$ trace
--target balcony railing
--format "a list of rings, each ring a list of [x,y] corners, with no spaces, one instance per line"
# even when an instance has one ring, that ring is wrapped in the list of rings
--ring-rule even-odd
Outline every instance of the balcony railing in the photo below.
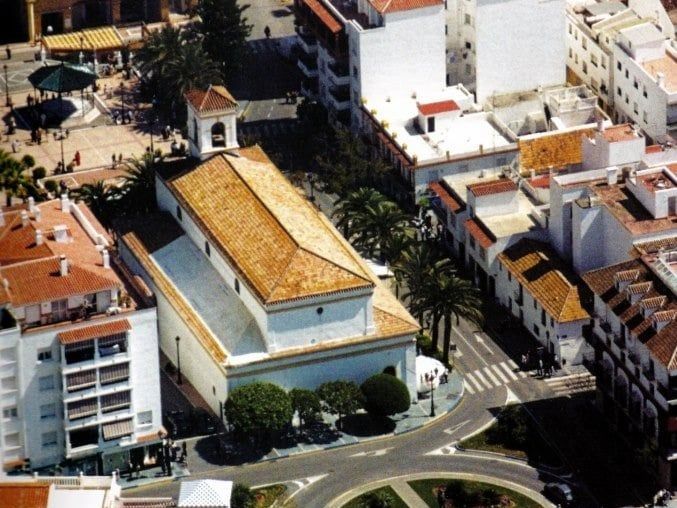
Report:
[[[299,45],[305,53],[311,54],[315,54],[317,51],[317,40],[315,36],[298,31],[299,41]]]
[[[313,77],[317,76],[318,72],[317,59],[311,56],[304,54],[300,54],[298,61],[298,66],[303,73],[307,77]]]
[[[614,334],[613,342],[615,343],[617,347],[621,348],[625,348],[626,344],[626,342],[625,338],[620,335],[616,334]]]

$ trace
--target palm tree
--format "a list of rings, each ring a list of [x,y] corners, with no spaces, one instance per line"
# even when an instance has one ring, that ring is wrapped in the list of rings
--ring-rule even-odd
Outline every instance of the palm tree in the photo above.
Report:
[[[386,256],[389,251],[388,246],[392,237],[399,236],[414,237],[414,232],[409,223],[409,216],[401,210],[396,203],[387,200],[374,205],[366,205],[362,217],[358,216],[355,246],[363,250],[370,257],[378,256],[382,261],[386,261]]]
[[[156,167],[162,161],[156,154],[146,153],[140,158],[134,157],[127,160],[127,173],[121,193],[121,199],[125,204],[123,208],[133,211],[142,212],[153,211],[156,207],[155,184]]]
[[[365,207],[370,206],[375,206],[387,200],[385,196],[373,188],[364,187],[349,193],[335,202],[335,209],[332,216],[338,219],[336,226],[348,240],[351,238],[355,232],[352,225],[364,211]]]
[[[435,291],[436,311],[440,313],[444,321],[443,338],[443,362],[447,365],[449,358],[449,350],[453,320],[455,320],[457,327],[461,317],[480,327],[483,323],[482,306],[482,301],[479,290],[469,280],[458,277],[455,273],[444,273],[436,278],[437,291]]]
[[[31,157],[21,161],[17,160],[6,152],[0,150],[0,186],[5,192],[7,206],[11,206],[12,198],[17,197],[23,199],[29,196],[38,197],[37,190],[33,183],[32,178],[26,174],[26,170],[31,166],[28,166],[33,159]]]
[[[159,31],[152,32],[142,48],[137,52],[135,59],[142,74],[149,79],[156,85],[160,84],[165,76],[167,66],[179,52],[181,47],[182,41],[184,40],[180,29],[167,26]],[[156,88],[155,93],[160,91]]]
[[[92,184],[84,184],[73,193],[76,199],[79,199],[86,203],[94,214],[102,223],[107,224],[111,218],[113,205],[112,198],[114,193],[110,187],[105,184],[103,180],[99,180]]]

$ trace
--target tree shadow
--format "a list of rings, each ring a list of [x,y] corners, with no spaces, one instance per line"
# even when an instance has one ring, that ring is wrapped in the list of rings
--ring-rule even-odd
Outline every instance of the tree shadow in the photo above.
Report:
[[[287,17],[293,14],[293,12],[291,8],[283,8],[279,9],[275,9],[271,11],[271,15],[276,18],[280,18]]]
[[[367,437],[381,435],[390,433],[394,431],[396,426],[394,421],[387,417],[379,417],[363,413],[348,416],[343,418],[341,429],[344,433],[358,437]]]
[[[236,440],[232,434],[228,434],[217,436],[209,436],[198,440],[195,446],[195,450],[202,460],[210,464],[219,466],[234,465],[240,465],[257,461],[264,457],[271,449],[270,445],[267,446],[252,440]]]
[[[301,441],[306,444],[313,444],[322,445],[329,444],[335,441],[340,437],[340,433],[335,428],[328,424],[323,422],[316,422],[305,427],[299,436]]]

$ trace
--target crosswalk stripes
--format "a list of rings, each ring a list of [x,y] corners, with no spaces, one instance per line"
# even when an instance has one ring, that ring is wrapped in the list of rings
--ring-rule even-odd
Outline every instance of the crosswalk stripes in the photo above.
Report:
[[[509,360],[476,369],[476,370],[464,373],[464,386],[466,391],[471,394],[478,393],[522,379],[528,376],[527,372],[519,371],[515,372],[516,365],[513,361]]]

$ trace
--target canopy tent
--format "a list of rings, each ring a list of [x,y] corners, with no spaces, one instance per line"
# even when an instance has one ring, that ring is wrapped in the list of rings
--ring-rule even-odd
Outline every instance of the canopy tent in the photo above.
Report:
[[[181,482],[180,487],[179,497],[177,505],[181,508],[230,508],[233,483],[231,481],[213,480],[198,480],[196,481],[187,481]]]
[[[41,90],[60,93],[59,94],[78,90],[82,90],[94,84],[97,78],[96,74],[85,66],[67,64],[62,62],[61,64],[41,67],[28,76],[28,80],[34,88]]]
[[[43,36],[42,43],[46,50],[53,53],[58,52],[97,51],[107,51],[119,50],[123,48],[125,44],[118,30],[113,26],[90,29],[62,34]]]

